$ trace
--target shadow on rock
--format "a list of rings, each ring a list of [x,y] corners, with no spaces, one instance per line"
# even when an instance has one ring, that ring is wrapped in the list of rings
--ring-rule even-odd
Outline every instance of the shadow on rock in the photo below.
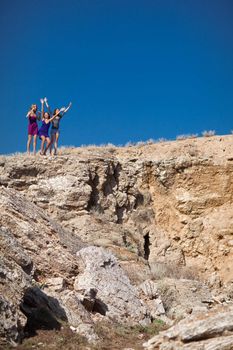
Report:
[[[93,313],[98,313],[105,316],[107,311],[109,310],[107,305],[101,300],[97,298],[96,299],[97,293],[97,289],[93,288],[89,288],[91,289],[89,290],[84,293],[82,303],[86,310]]]
[[[99,299],[96,299],[95,302],[92,312],[95,312],[100,314],[104,316],[105,316],[107,311],[108,311],[108,306],[103,302]]]
[[[45,294],[42,290],[37,287],[33,287],[27,289],[24,295],[23,300],[20,306],[21,310],[27,318],[27,322],[25,326],[24,331],[26,337],[30,337],[36,335],[36,331],[40,329],[51,330],[61,330],[61,321],[67,321],[67,317],[65,311],[60,305],[57,299],[54,298]]]

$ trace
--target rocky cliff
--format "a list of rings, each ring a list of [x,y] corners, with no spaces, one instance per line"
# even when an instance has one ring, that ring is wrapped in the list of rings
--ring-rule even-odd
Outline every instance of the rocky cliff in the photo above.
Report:
[[[232,261],[233,251],[233,136],[224,136],[176,141],[122,148],[112,147],[63,148],[57,157],[37,157],[22,155],[0,156],[0,183],[1,285],[1,310],[0,335],[11,341],[19,341],[23,336],[45,320],[38,319],[41,310],[48,313],[53,325],[59,328],[60,320],[67,322],[79,332],[89,337],[90,341],[99,341],[93,327],[100,317],[121,323],[148,324],[159,316],[168,324],[191,313],[203,312],[216,304],[231,303],[233,275]]]

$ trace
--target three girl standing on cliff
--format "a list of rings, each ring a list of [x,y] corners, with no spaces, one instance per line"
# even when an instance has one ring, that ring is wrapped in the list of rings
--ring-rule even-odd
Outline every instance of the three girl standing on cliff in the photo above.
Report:
[[[36,154],[36,150],[37,136],[42,140],[41,145],[40,154],[45,156],[47,151],[50,147],[50,154],[52,154],[52,149],[54,146],[54,155],[58,154],[57,153],[58,141],[60,133],[59,128],[60,121],[64,114],[71,108],[71,102],[67,107],[63,107],[60,109],[56,108],[52,114],[50,107],[46,98],[40,100],[41,104],[41,112],[37,112],[37,105],[33,104],[30,109],[26,116],[29,122],[28,127],[28,132],[27,151],[30,155],[30,146],[33,137],[33,153]],[[39,130],[37,122],[38,120],[42,120],[42,124]],[[51,139],[49,136],[49,129],[52,122],[51,135]],[[45,104],[49,112],[44,112],[44,104]],[[44,146],[46,141],[46,147]]]

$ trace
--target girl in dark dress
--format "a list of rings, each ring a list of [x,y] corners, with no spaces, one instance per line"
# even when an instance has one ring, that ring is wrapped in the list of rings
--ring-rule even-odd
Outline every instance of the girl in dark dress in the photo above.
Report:
[[[34,156],[36,153],[36,146],[38,130],[37,120],[40,120],[40,117],[38,113],[37,115],[37,106],[36,104],[32,104],[30,109],[26,116],[27,119],[28,117],[28,132],[27,151],[29,155],[30,153],[30,147],[32,139],[33,136],[33,150]]]
[[[61,119],[64,115],[70,108],[72,104],[71,101],[67,107],[62,107],[60,110],[60,113],[59,111],[59,109],[55,109],[53,113],[53,115],[57,115],[53,121],[52,122],[51,133],[50,154],[52,153],[52,149],[54,146],[54,155],[58,154],[57,153],[58,145],[58,141],[60,134],[60,121]],[[47,107],[50,112],[51,112],[51,110],[48,104],[47,98],[44,99],[44,100]],[[59,112],[59,114],[57,114],[58,112]]]

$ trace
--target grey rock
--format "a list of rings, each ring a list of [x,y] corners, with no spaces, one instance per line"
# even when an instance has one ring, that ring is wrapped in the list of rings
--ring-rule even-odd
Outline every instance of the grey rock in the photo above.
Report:
[[[150,323],[149,311],[140,299],[136,288],[132,286],[128,278],[120,266],[117,260],[113,255],[102,248],[91,246],[90,247],[84,248],[77,253],[77,257],[82,263],[80,273],[75,280],[74,289],[79,293],[85,295],[86,292],[93,288],[97,291],[94,309],[98,312],[105,315],[114,320],[121,322],[130,322],[134,323],[138,322],[143,323]]]
[[[144,348],[148,350],[152,350],[154,349],[161,350],[178,349],[183,350],[187,349],[191,350],[195,350],[199,349],[208,350],[232,349],[233,343],[233,310],[226,311],[222,310],[213,314],[207,314],[200,318],[191,318],[180,321],[180,322],[166,331],[161,332],[156,336],[150,339],[148,342],[143,344]]]

